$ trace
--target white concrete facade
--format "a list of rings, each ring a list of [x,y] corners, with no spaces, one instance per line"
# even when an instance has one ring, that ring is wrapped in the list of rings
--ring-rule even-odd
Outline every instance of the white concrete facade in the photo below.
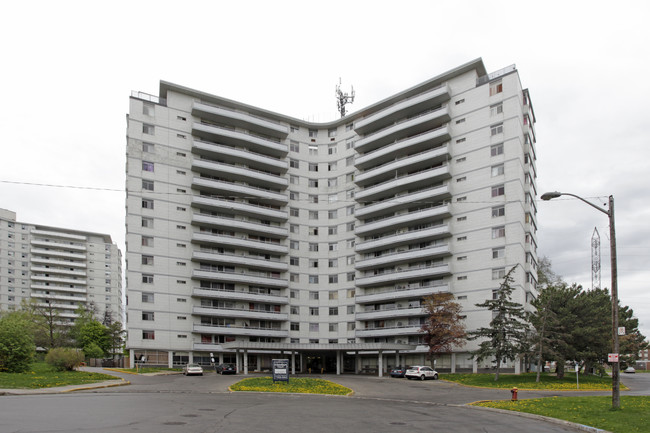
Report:
[[[0,310],[18,310],[23,300],[35,299],[42,305],[53,304],[62,320],[73,321],[77,316],[76,311],[80,305],[89,306],[92,302],[98,319],[102,321],[109,312],[113,321],[123,321],[121,252],[109,235],[33,224],[17,221],[15,212],[0,209]]]
[[[420,328],[426,314],[421,307],[422,297],[438,291],[452,291],[464,308],[468,330],[487,325],[491,314],[473,306],[491,296],[508,270],[515,266],[515,300],[525,305],[536,295],[535,120],[529,93],[522,87],[514,65],[489,75],[479,58],[336,121],[323,124],[311,123],[162,81],[158,97],[135,92],[130,99],[127,140],[127,244],[128,346],[135,357],[144,354],[159,363],[207,362],[210,352],[234,359],[236,343],[281,343],[329,345],[373,343],[404,344],[400,356],[405,364],[425,362]],[[451,368],[473,368],[467,346],[440,362]],[[260,350],[252,362],[252,368],[264,369],[271,356]],[[371,367],[395,365],[375,356],[366,363]]]

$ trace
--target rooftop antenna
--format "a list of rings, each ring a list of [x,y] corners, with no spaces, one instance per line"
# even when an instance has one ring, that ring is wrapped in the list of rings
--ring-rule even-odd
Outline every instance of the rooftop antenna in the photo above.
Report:
[[[600,239],[599,232],[595,226],[594,232],[592,236],[591,243],[591,255],[592,277],[592,289],[601,288],[601,262],[600,243]]]
[[[339,83],[340,84],[336,85],[335,96],[337,100],[337,106],[342,118],[346,115],[346,111],[345,106],[346,104],[351,103],[350,104],[354,102],[355,93],[352,85],[350,94],[342,92],[340,86],[341,88],[341,78],[339,78]]]

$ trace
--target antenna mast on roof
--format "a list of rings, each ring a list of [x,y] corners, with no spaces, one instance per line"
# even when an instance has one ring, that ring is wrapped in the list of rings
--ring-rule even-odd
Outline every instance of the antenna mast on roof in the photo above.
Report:
[[[591,243],[591,250],[592,279],[592,289],[601,288],[601,264],[600,241],[600,237],[596,227],[592,236]]]
[[[340,86],[341,88],[341,78],[339,78],[339,83],[340,84],[336,85],[335,96],[337,100],[337,106],[342,118],[346,115],[345,105],[349,103],[353,103],[355,94],[353,87],[351,85],[351,92],[350,94],[342,92]]]

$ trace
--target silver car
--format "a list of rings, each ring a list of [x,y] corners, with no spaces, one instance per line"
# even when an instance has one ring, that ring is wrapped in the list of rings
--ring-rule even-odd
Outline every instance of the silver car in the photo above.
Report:
[[[438,373],[429,366],[411,366],[406,370],[405,377],[408,379],[418,379],[422,380],[431,379],[438,380]]]
[[[183,374],[187,376],[188,375],[203,375],[203,368],[198,364],[186,364],[183,368]]]

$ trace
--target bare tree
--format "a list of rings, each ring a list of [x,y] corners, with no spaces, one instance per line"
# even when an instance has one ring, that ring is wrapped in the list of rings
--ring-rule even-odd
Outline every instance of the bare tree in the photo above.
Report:
[[[429,346],[429,355],[433,365],[437,354],[452,352],[453,347],[461,347],[465,345],[467,336],[466,332],[460,304],[454,301],[453,294],[446,292],[441,292],[430,295],[424,298],[424,307],[428,315],[420,331],[425,333],[424,338],[425,343]]]

